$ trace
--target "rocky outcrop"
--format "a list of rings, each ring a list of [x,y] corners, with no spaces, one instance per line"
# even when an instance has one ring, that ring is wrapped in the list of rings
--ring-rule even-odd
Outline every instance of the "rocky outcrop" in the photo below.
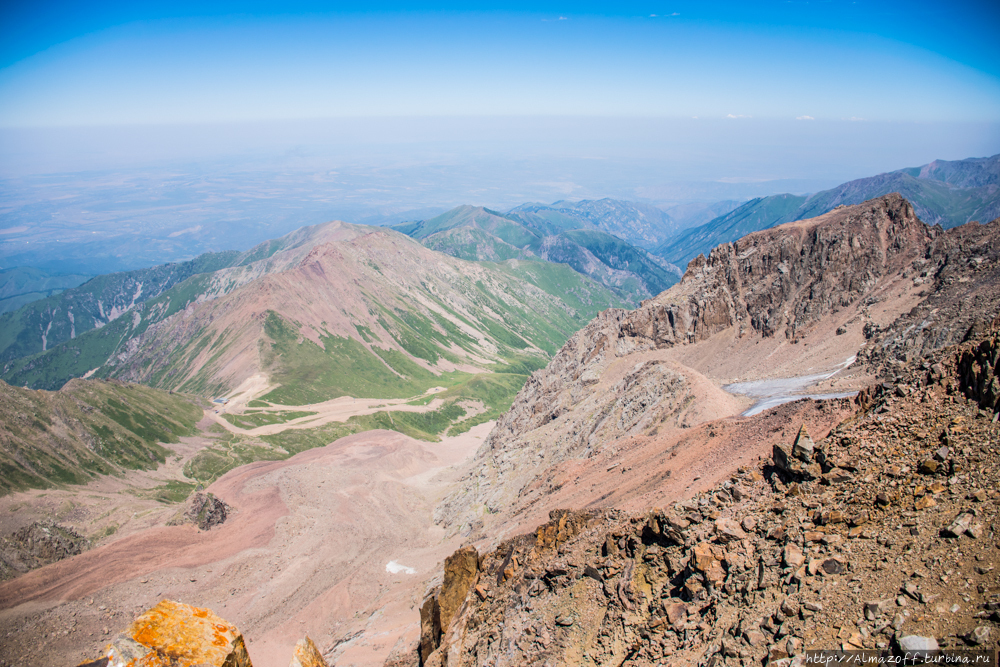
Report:
[[[1000,555],[994,532],[1000,513],[1000,461],[994,412],[963,393],[973,384],[970,358],[995,359],[993,333],[902,367],[897,382],[880,384],[860,397],[858,413],[817,441],[803,429],[771,459],[738,469],[725,483],[669,507],[631,514],[614,510],[582,515],[562,511],[534,533],[507,540],[481,558],[480,584],[466,596],[465,607],[436,651],[448,654],[447,665],[716,665],[787,664],[806,650],[871,650],[879,653],[995,646],[1000,616],[1000,592],[994,571]]]
[[[178,667],[252,667],[242,635],[237,628],[208,610],[169,600],[164,600],[140,616],[106,648],[102,659],[107,667],[170,665]]]
[[[242,634],[234,625],[221,618],[210,610],[165,599],[136,618],[134,622],[107,646],[99,659],[79,665],[86,667],[253,667]],[[295,645],[289,667],[329,667],[326,661],[310,637],[305,636]]]
[[[961,389],[968,398],[977,401],[981,408],[995,412],[1000,412],[1000,335],[995,333],[989,337],[961,352],[957,359],[957,367]]]
[[[790,339],[834,308],[849,306],[874,286],[879,277],[907,265],[907,261],[921,256],[937,232],[920,222],[907,202],[895,194],[813,220],[756,233],[714,249],[707,260],[702,256],[691,263],[681,283],[632,311],[609,308],[569,340],[544,371],[534,374],[518,397],[514,407],[498,424],[487,445],[520,435],[558,416],[559,408],[579,400],[582,388],[596,383],[602,362],[611,357],[704,340],[725,329],[736,328],[741,336],[753,332],[765,337],[780,335]],[[578,390],[566,393],[567,384]]]
[[[697,422],[690,413],[694,396],[680,368],[650,357],[652,352],[705,341],[725,331],[735,338],[782,339],[793,342],[834,311],[860,307],[886,276],[896,276],[923,256],[941,232],[918,221],[909,203],[898,195],[889,195],[857,206],[842,208],[818,218],[758,232],[714,249],[708,258],[700,257],[690,263],[681,282],[633,311],[607,309],[568,341],[544,370],[534,373],[477,453],[478,465],[436,512],[437,521],[472,531],[482,515],[500,511],[528,481],[540,457],[547,466],[562,460],[591,456],[603,443],[662,423],[683,428]],[[638,362],[618,383],[602,382],[610,366],[633,355]],[[547,426],[557,419],[565,424],[557,430]]]
[[[185,508],[179,510],[175,516],[168,521],[166,525],[182,525],[188,523],[194,524],[201,530],[208,530],[225,522],[232,508],[212,493],[198,491],[189,497]]]
[[[859,354],[859,361],[880,376],[891,375],[906,362],[921,358],[939,349],[965,341],[980,339],[1000,312],[1000,218],[986,224],[971,223],[943,232],[937,232],[920,255],[912,259],[900,275],[920,291],[920,302],[886,327],[868,326],[865,333],[869,340]]]
[[[89,540],[72,529],[49,521],[32,523],[0,539],[0,580],[10,579],[31,570],[83,552],[91,546]]]
[[[298,641],[294,649],[293,656],[291,661],[289,667],[328,667],[327,663],[318,649],[310,638],[307,636]]]
[[[475,547],[467,546],[458,550],[445,560],[443,578],[440,586],[433,587],[426,596],[420,612],[421,620],[420,665],[444,664],[443,657],[434,653],[440,645],[443,633],[447,633],[451,624],[464,602],[470,590],[477,583],[479,568],[479,555]]]

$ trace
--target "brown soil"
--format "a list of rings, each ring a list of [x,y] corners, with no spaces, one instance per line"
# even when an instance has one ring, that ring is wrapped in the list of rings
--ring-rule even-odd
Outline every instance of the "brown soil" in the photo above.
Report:
[[[473,453],[492,426],[492,422],[440,443],[423,443],[394,432],[374,431],[351,436],[280,462],[260,462],[231,471],[207,489],[234,508],[226,524],[205,532],[190,526],[155,526],[0,585],[0,636],[18,637],[17,644],[5,640],[0,651],[0,665],[71,664],[96,657],[112,633],[122,630],[136,614],[165,598],[210,608],[242,630],[256,667],[285,666],[297,640],[307,633],[327,652],[359,665],[380,665],[396,644],[416,641],[416,607],[427,581],[455,547],[431,521],[431,511],[461,463]],[[385,569],[390,560],[414,569],[416,574],[391,574]]]

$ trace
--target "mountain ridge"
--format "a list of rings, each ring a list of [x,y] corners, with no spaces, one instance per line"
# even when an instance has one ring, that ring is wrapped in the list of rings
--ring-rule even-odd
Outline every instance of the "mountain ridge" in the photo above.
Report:
[[[580,273],[589,276],[614,291],[628,303],[634,304],[665,289],[675,282],[680,272],[676,267],[602,228],[588,217],[567,215],[572,208],[559,209],[537,205],[522,205],[505,214],[482,207],[464,205],[428,220],[398,225],[393,228],[417,239],[427,247],[470,261],[500,261],[508,259],[537,259],[567,264]],[[616,225],[603,225],[621,232],[622,223]],[[614,211],[621,214],[621,206],[615,206]],[[595,202],[579,202],[588,206]],[[600,200],[606,203],[614,200]]]
[[[897,192],[910,201],[919,217],[928,224],[951,228],[974,220],[988,221],[1000,216],[1000,154],[991,157],[949,161],[937,160],[921,167],[907,168],[850,181],[831,189],[809,195],[782,194],[753,199],[703,225],[686,230],[657,247],[653,253],[682,266],[699,254],[707,254],[714,246],[735,240],[749,233],[787,222],[815,217],[842,205],[854,205],[875,197]]]
[[[478,468],[437,510],[436,519],[454,530],[476,536],[494,529],[498,516],[525,511],[541,491],[528,492],[538,480],[571,466],[587,469],[631,436],[651,436],[646,447],[654,447],[681,429],[712,419],[713,410],[734,411],[724,397],[711,395],[719,383],[801,375],[803,368],[830,374],[858,357],[858,361],[840,376],[839,389],[858,388],[886,367],[869,364],[863,350],[881,350],[875,331],[887,339],[914,331],[911,322],[930,308],[915,308],[935,294],[967,310],[957,289],[976,290],[986,318],[1000,307],[999,251],[992,250],[975,263],[960,264],[952,274],[942,268],[956,265],[953,256],[972,248],[992,248],[1000,237],[1000,220],[946,231],[921,223],[910,204],[898,195],[890,195],[815,217],[756,232],[693,260],[680,283],[634,310],[607,310],[573,336],[544,369],[533,374],[477,453]],[[933,321],[937,334],[902,343],[888,356],[895,357],[918,344],[922,353],[963,340],[967,326],[947,310]],[[930,283],[919,275],[937,273]]]

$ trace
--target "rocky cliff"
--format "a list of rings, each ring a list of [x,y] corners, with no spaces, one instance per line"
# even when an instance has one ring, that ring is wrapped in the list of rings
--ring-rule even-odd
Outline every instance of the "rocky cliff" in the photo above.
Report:
[[[910,360],[919,358],[936,349],[981,336],[988,328],[991,321],[1000,311],[1000,218],[985,225],[972,223],[936,234],[926,246],[922,255],[914,259],[902,274],[902,278],[909,280],[918,289],[919,303],[886,327],[871,326],[866,332],[867,343],[858,357],[878,375],[892,374],[895,368]]]
[[[438,510],[437,520],[469,529],[510,504],[543,466],[592,455],[614,438],[686,427],[739,412],[728,397],[701,376],[722,365],[727,372],[767,378],[780,372],[778,359],[785,359],[784,372],[794,376],[815,363],[830,367],[857,352],[864,342],[862,331],[898,331],[897,317],[920,301],[927,287],[910,279],[914,268],[950,252],[963,252],[971,242],[952,242],[955,235],[923,224],[903,197],[892,194],[857,206],[841,208],[823,216],[751,234],[692,261],[681,282],[633,311],[608,309],[570,339],[543,371],[535,372],[477,454],[479,466]],[[975,236],[979,244],[998,236],[1000,224],[994,223]],[[823,359],[816,356],[824,345],[833,346]],[[845,336],[834,346],[835,331]]]
[[[774,449],[772,457],[738,469],[722,484],[671,506],[631,514],[617,510],[557,512],[534,532],[509,539],[481,556],[477,574],[467,582],[464,603],[438,636],[421,640],[422,665],[708,665],[787,664],[806,650],[871,650],[877,655],[912,650],[997,649],[1000,620],[1000,583],[994,569],[1000,557],[995,531],[1000,503],[995,396],[982,389],[996,366],[996,333],[905,365],[896,384],[877,384],[857,397],[858,413],[815,442],[806,431]]]

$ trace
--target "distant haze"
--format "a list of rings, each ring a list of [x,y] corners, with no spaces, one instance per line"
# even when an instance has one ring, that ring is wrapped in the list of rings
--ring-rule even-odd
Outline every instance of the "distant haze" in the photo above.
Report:
[[[51,270],[96,273],[187,259],[203,251],[240,250],[308,224],[338,219],[370,225],[428,218],[459,204],[484,205],[501,211],[526,202],[611,198],[645,202],[667,208],[678,203],[738,200],[784,192],[811,193],[853,179],[942,159],[956,159],[1000,153],[1000,124],[883,122],[587,118],[574,117],[388,118],[187,125],[0,129],[0,267],[35,266]]]
[[[463,203],[504,210],[523,203],[610,197],[664,206],[823,190],[848,180],[942,160],[1000,153],[1000,10],[994,1],[960,0],[948,5],[917,1],[744,2],[576,3],[571,10],[543,3],[481,4],[456,9],[447,3],[322,4],[311,0],[226,0],[77,3],[62,0],[0,5],[0,268],[22,263],[87,273],[182,259],[207,250],[242,249],[300,226],[337,218],[374,225],[422,219]],[[70,256],[97,262],[97,266],[71,265]]]

